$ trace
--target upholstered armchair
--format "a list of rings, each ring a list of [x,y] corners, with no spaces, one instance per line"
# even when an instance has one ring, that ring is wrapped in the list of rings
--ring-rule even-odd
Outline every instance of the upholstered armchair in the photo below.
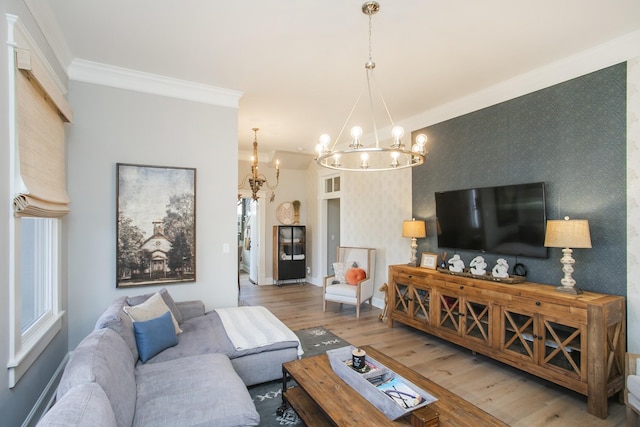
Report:
[[[372,299],[374,291],[375,259],[375,249],[354,247],[337,247],[337,261],[333,264],[334,270],[334,274],[324,278],[323,283],[323,311],[326,311],[327,302],[336,302],[342,304],[356,305],[356,315],[359,319],[360,311],[360,307],[363,302],[368,301],[370,308],[372,305]]]
[[[624,399],[626,406],[626,410],[627,426],[632,427],[636,427],[640,426],[640,354],[627,353],[626,358],[625,369],[626,383],[624,395]]]

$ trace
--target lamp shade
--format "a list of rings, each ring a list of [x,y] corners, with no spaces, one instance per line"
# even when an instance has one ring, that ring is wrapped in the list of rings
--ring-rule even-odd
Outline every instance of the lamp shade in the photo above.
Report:
[[[410,220],[406,220],[403,222],[402,237],[417,238],[422,238],[426,237],[425,221],[419,220],[417,221],[414,219]]]
[[[573,220],[566,217],[562,220],[548,220],[547,223],[544,246],[547,247],[570,248],[592,248],[588,220]]]

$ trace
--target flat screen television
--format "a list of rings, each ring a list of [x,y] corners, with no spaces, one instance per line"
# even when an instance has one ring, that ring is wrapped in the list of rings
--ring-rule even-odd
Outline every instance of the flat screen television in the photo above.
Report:
[[[546,222],[545,189],[543,182],[479,188],[439,192],[435,192],[438,248],[445,248],[478,251],[497,254],[542,258],[548,258],[548,252],[544,244]]]

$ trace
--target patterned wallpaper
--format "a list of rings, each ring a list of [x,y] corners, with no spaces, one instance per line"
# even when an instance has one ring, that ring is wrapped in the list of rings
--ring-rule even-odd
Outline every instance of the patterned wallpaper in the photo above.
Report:
[[[640,275],[640,177],[638,173],[638,165],[640,161],[640,57],[628,62],[627,79],[628,83],[627,92],[627,165],[628,169],[627,176],[627,220],[628,224],[627,237],[628,241],[627,266],[628,281],[627,298],[627,333],[628,351],[640,354],[640,284],[637,279]]]
[[[388,172],[346,172],[342,174],[341,219],[341,245],[346,246],[358,246],[376,248],[376,268],[375,287],[376,291],[383,283],[387,282],[388,265],[408,263],[410,255],[410,240],[402,237],[402,220],[411,218],[411,170],[399,170]],[[382,297],[377,292],[375,297]]]
[[[626,156],[626,85],[627,64],[622,63],[548,88],[421,129],[413,133],[425,133],[429,136],[427,161],[425,166],[413,169],[412,188],[413,216],[427,221],[427,239],[419,239],[419,252],[439,252],[435,231],[435,211],[434,192],[465,188],[545,181],[548,219],[559,219],[566,215],[589,220],[593,249],[574,249],[575,271],[573,275],[580,289],[626,296],[627,241]],[[558,285],[562,277],[560,248],[549,248],[549,259],[517,258],[528,267],[530,281]],[[478,253],[460,250],[460,255],[467,265]],[[485,253],[485,259],[491,269],[499,255]],[[515,257],[505,257],[511,266],[516,262]]]

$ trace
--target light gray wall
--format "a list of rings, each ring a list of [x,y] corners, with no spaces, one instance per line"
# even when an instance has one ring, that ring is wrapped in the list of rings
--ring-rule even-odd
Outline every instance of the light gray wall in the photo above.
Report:
[[[17,426],[22,424],[67,352],[68,337],[66,316],[63,320],[62,329],[12,390],[8,388],[8,371],[9,325],[9,254],[12,249],[7,238],[9,234],[9,219],[12,212],[10,202],[12,198],[9,187],[9,147],[8,88],[8,50],[5,42],[7,38],[7,13],[17,15],[62,81],[66,80],[33,19],[22,0],[9,0],[0,2],[0,32],[3,41],[0,55],[0,198],[3,202],[3,207],[0,211],[0,271],[0,415],[0,425]],[[63,265],[62,278],[62,297],[66,296],[66,270]],[[65,227],[63,223],[62,233],[64,246]],[[63,309],[66,309],[66,303],[63,298]]]
[[[72,81],[70,85],[69,101],[75,112],[74,124],[69,126],[68,163],[69,192],[72,202],[72,211],[68,217],[69,307],[69,344],[71,349],[91,331],[99,315],[112,300],[121,295],[134,295],[159,290],[161,286],[150,286],[115,289],[116,163],[123,163],[196,168],[196,243],[197,281],[193,283],[165,285],[176,300],[204,299],[207,311],[217,307],[237,305],[236,232],[236,188],[228,183],[237,176],[237,109],[222,107]],[[229,252],[224,254],[223,246],[228,244]]]

